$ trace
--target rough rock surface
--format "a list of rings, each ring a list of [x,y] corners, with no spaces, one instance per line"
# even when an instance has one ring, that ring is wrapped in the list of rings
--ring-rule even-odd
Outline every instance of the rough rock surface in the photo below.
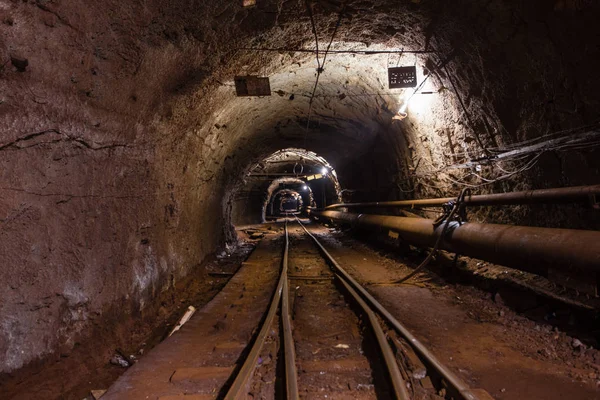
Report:
[[[38,0],[18,1],[0,0],[0,203],[0,373],[11,373],[69,351],[78,343],[90,340],[91,326],[105,320],[126,321],[137,318],[157,294],[168,290],[207,256],[233,237],[228,210],[248,166],[281,148],[304,147],[326,158],[337,170],[341,186],[359,190],[357,198],[392,198],[457,193],[451,180],[464,179],[476,186],[478,177],[438,171],[440,167],[483,151],[477,146],[496,147],[598,122],[600,112],[599,49],[597,41],[598,4],[584,1],[393,1],[312,1],[321,50],[336,32],[331,49],[382,50],[436,50],[440,53],[389,55],[329,54],[307,121],[309,101],[316,76],[314,55],[292,50],[314,47],[314,37],[304,1],[266,0],[247,10],[234,1],[108,1],[98,2]],[[482,189],[499,190],[591,183],[598,180],[598,151],[545,154],[528,173]],[[419,97],[425,106],[402,121],[392,120],[401,103],[397,91],[392,96],[385,83],[387,66],[414,65],[431,73],[427,89],[438,93]],[[235,98],[232,77],[237,74],[270,75],[273,96],[262,98]],[[588,227],[599,220],[582,210],[557,213],[557,222]],[[525,219],[541,224],[535,212],[527,210],[502,219]],[[245,47],[288,48],[281,52],[244,52]],[[347,4],[337,32],[339,3]],[[492,178],[504,174],[492,169],[482,171]]]

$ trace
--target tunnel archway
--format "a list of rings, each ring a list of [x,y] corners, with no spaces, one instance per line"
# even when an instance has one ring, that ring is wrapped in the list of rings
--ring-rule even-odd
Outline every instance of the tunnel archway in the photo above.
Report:
[[[244,225],[250,223],[264,222],[268,217],[273,216],[272,203],[274,196],[278,190],[291,189],[302,194],[304,207],[311,206],[320,206],[329,199],[330,203],[340,201],[341,188],[335,168],[324,158],[311,151],[298,148],[286,148],[268,155],[257,162],[252,163],[244,172],[243,180],[237,183],[237,187],[233,190],[232,219],[232,225]]]
[[[5,128],[0,139],[2,238],[0,316],[0,374],[46,365],[90,338],[97,320],[123,322],[122,331],[155,307],[157,298],[188,278],[211,254],[236,240],[232,225],[246,216],[259,219],[264,198],[257,202],[258,213],[240,208],[248,168],[281,149],[300,148],[315,152],[334,166],[341,190],[355,201],[454,195],[463,187],[472,187],[482,193],[596,183],[600,166],[596,136],[539,148],[551,140],[580,134],[597,128],[600,115],[599,49],[582,38],[596,37],[598,4],[594,2],[414,1],[310,2],[311,16],[302,2],[262,1],[247,9],[238,2],[175,2],[152,0],[143,3],[19,2],[1,3],[0,79],[5,89],[0,95],[0,118]],[[481,220],[582,227],[598,226],[598,216],[577,208],[538,210],[523,207],[513,212],[483,212],[473,217]],[[387,88],[387,67],[416,65],[421,88],[415,93]],[[241,75],[269,76],[273,93],[265,97],[237,97],[233,77]],[[539,149],[513,158],[498,158],[500,154],[534,145]],[[125,342],[115,328],[101,334]],[[409,97],[406,119],[396,118]]]
[[[267,208],[268,218],[275,219],[278,217],[285,217],[289,215],[300,215],[304,208],[304,202],[300,193],[294,190],[288,189],[280,189],[272,195],[270,200],[268,202]]]

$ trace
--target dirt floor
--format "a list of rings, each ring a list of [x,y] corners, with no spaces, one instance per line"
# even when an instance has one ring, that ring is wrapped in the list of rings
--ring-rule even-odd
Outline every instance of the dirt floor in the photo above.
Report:
[[[385,306],[446,364],[450,367],[472,387],[485,389],[496,399],[600,399],[600,351],[583,343],[579,337],[574,337],[544,321],[529,319],[506,305],[500,294],[483,291],[471,286],[449,283],[436,274],[426,271],[401,286],[390,283],[412,271],[415,263],[396,257],[387,257],[386,253],[356,240],[348,234],[314,224],[310,229],[320,237],[334,257],[350,272]],[[291,247],[292,253],[296,252],[296,258],[291,258],[290,265],[294,265],[296,274],[324,274],[319,268],[320,260],[296,241],[300,248]],[[303,292],[314,290],[298,282],[299,303],[314,303],[310,309],[315,320],[321,313],[315,299],[307,300]],[[322,323],[309,329],[313,333],[339,324],[332,319],[329,324]],[[297,325],[300,334],[310,323],[300,325],[303,313],[299,311]],[[300,360],[303,353],[301,334],[297,345]],[[344,337],[341,333],[336,339]]]
[[[432,272],[425,271],[401,286],[390,283],[411,271],[414,265],[356,240],[348,234],[318,225],[308,227],[319,238],[334,257],[429,348],[472,387],[486,389],[495,399],[600,399],[600,352],[549,324],[529,319],[505,305],[502,297],[472,287],[449,283]],[[215,377],[205,389],[209,392],[223,383],[243,351],[259,318],[246,318],[251,310],[244,308],[241,295],[266,293],[260,282],[264,278],[272,283],[274,276],[251,272],[253,262],[267,263],[276,269],[279,260],[271,255],[281,244],[277,239],[282,224],[273,223],[238,228],[239,237],[246,246],[231,254],[224,253],[199,267],[197,276],[179,285],[177,291],[169,291],[163,300],[131,334],[129,340],[100,335],[103,341],[97,353],[83,347],[60,359],[51,368],[33,372],[26,377],[13,377],[2,382],[0,399],[83,399],[94,389],[106,389],[125,371],[124,383],[140,370],[137,360],[147,359],[149,350],[163,340],[190,303],[201,310],[181,333],[195,329],[204,330],[206,354],[185,368],[180,368],[181,379],[170,374],[166,381],[176,382],[182,393],[195,389],[188,385],[196,367],[203,375],[209,367]],[[365,345],[365,330],[357,316],[350,313],[340,320],[331,311],[347,310],[344,298],[336,293],[327,269],[308,242],[299,239],[302,231],[292,226],[290,262],[291,291],[300,382],[315,388],[303,392],[304,398],[338,398],[350,392],[341,387],[335,377],[321,376],[324,369],[346,369],[355,384],[351,389],[361,388],[365,398],[373,398],[373,376],[369,376],[366,357],[372,349]],[[275,378],[281,371],[280,349],[277,330],[274,326],[262,353],[251,390],[254,398],[281,398],[283,393]],[[126,368],[111,364],[111,358],[121,353],[134,367]],[[263,250],[255,253],[242,265],[256,242]],[[221,290],[229,281],[240,293]],[[308,276],[320,278],[313,282],[293,277]],[[106,398],[120,392],[118,384]],[[211,324],[199,323],[207,318],[216,318]],[[245,337],[239,337],[242,324]],[[253,311],[258,316],[262,312],[257,308]],[[197,345],[192,353],[199,355]],[[268,294],[260,303],[265,304]]]
[[[296,352],[296,361],[298,368],[298,384],[301,397],[307,399],[348,398],[374,399],[379,398],[391,398],[384,369],[373,372],[372,365],[382,366],[383,361],[378,353],[375,338],[351,307],[334,281],[332,271],[319,253],[315,245],[297,226],[290,228],[289,274],[292,278],[291,283],[293,330]],[[311,276],[315,280],[307,280]]]
[[[496,399],[600,399],[600,352],[583,344],[576,338],[571,337],[548,324],[537,323],[523,317],[504,305],[501,298],[468,286],[450,285],[431,272],[421,273],[406,284],[396,285],[389,283],[404,276],[412,270],[407,265],[381,255],[372,248],[357,241],[345,234],[319,226],[312,226],[311,230],[322,238],[331,254],[350,272],[385,306],[443,361],[473,386],[485,389]]]
[[[103,400],[118,399],[168,399],[189,394],[212,397],[221,394],[221,390],[239,365],[238,360],[242,359],[267,308],[279,276],[281,240],[281,235],[271,235],[260,243],[248,259],[218,295],[194,314],[181,330],[161,343],[142,360],[121,376],[102,398]]]
[[[244,242],[233,253],[224,252],[207,260],[196,268],[189,277],[174,284],[170,289],[159,294],[155,302],[147,307],[141,316],[124,316],[121,310],[109,310],[113,323],[97,324],[93,332],[86,337],[81,337],[72,351],[66,351],[48,363],[34,364],[15,375],[0,376],[0,399],[36,400],[43,399],[80,400],[89,396],[91,390],[105,390],[128,368],[118,364],[125,358],[130,365],[134,364],[165,338],[190,305],[200,308],[211,300],[225,285],[255,246],[250,242]]]

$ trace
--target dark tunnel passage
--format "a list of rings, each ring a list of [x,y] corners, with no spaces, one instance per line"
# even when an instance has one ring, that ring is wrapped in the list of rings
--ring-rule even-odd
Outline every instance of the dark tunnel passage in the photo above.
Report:
[[[81,398],[83,384],[122,347],[145,340],[160,319],[166,321],[182,300],[178,296],[182,285],[211,300],[217,291],[203,265],[219,256],[218,261],[242,249],[236,227],[276,221],[288,214],[307,218],[307,210],[342,202],[384,201],[458,196],[464,188],[477,195],[600,183],[600,82],[599,3],[595,1],[439,0],[327,0],[103,1],[0,1],[0,229],[0,398],[63,398]],[[593,230],[600,228],[598,208],[571,203],[566,205],[480,207],[468,215],[472,222]],[[269,77],[269,91],[253,97],[236,92],[236,77]],[[415,67],[415,86],[390,89],[388,68]],[[67,383],[63,377],[75,365],[82,373]],[[101,375],[103,385],[116,377]],[[419,216],[432,218],[431,210],[424,210]]]
[[[270,215],[274,216],[277,214],[281,215],[290,214],[297,214],[301,212],[303,208],[303,204],[302,197],[299,193],[294,191],[284,189],[277,192],[273,197],[270,203],[271,207]]]
[[[282,216],[280,212],[276,212],[279,208],[277,196],[283,190],[293,190],[301,196],[302,204],[300,208],[301,215],[306,216],[306,207],[323,207],[324,205],[336,203],[340,201],[341,188],[335,170],[328,161],[313,152],[302,149],[291,148],[279,150],[251,166],[245,175],[242,188],[235,191],[232,209],[232,224],[241,225],[262,222],[277,216]]]

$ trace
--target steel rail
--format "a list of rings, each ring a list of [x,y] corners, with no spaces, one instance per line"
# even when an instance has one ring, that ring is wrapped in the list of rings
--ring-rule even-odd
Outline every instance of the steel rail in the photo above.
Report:
[[[228,400],[240,400],[246,397],[248,383],[257,366],[258,358],[263,347],[273,322],[281,301],[284,290],[288,287],[287,274],[287,255],[289,246],[286,220],[285,231],[285,243],[281,274],[266,317],[251,349],[249,354],[224,398]],[[284,340],[286,363],[286,384],[287,394],[289,399],[298,399],[295,359],[288,360],[288,356],[295,356],[293,349],[293,340],[291,346],[293,351],[290,353],[288,347],[288,342],[293,339],[288,335],[286,340],[286,331],[291,334],[291,326],[286,327],[284,323]],[[288,308],[287,316],[289,319],[289,305],[286,301]],[[288,368],[289,363],[293,364],[293,369]]]
[[[289,239],[287,221],[286,219],[285,228],[285,245],[283,259],[283,264],[282,273],[285,277],[283,288],[281,309],[283,332],[285,369],[286,375],[286,398],[294,400],[299,399],[297,376],[296,359],[294,341],[292,331],[289,300],[289,279],[287,275],[288,271],[288,267]]]
[[[408,392],[406,382],[403,378],[401,373],[393,351],[390,346],[385,334],[378,320],[376,315],[346,280],[343,276],[338,273],[334,275],[342,284],[346,290],[355,301],[366,316],[378,342],[379,348],[384,359],[392,386],[394,397],[399,400],[410,400],[411,398]],[[296,218],[297,222],[312,239],[316,240],[306,229],[299,219]]]
[[[366,302],[401,335],[405,338],[417,354],[423,358],[449,385],[449,389],[461,398],[465,400],[494,400],[486,391],[479,389],[472,389],[461,379],[442,363],[403,325],[355,280],[346,272],[318,240],[315,236],[311,234],[305,226],[298,220],[298,222],[304,230],[313,240],[336,271],[351,287],[362,296],[363,300]]]
[[[410,400],[410,396],[408,392],[405,380],[403,378],[393,352],[388,342],[385,334],[375,314],[359,295],[341,275],[335,275],[357,303],[362,310],[367,315],[370,325],[374,332],[385,362],[391,380],[395,398],[401,400]]]
[[[591,197],[600,196],[600,185],[592,185],[590,186],[583,186],[560,188],[544,189],[496,194],[474,195],[466,195],[462,204],[468,206],[514,205],[519,204],[528,204],[560,202],[571,202],[586,201]],[[423,199],[379,202],[347,203],[334,204],[324,208],[324,210],[330,210],[342,208],[409,208],[432,207],[441,207],[452,201],[457,201],[456,197],[447,197],[445,198]]]

